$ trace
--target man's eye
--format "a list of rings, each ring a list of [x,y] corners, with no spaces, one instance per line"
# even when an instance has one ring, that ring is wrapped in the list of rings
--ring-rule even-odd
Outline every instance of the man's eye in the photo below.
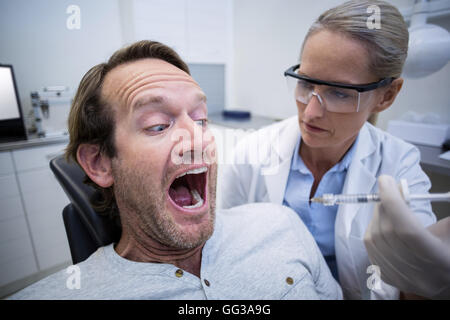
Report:
[[[166,124],[158,124],[160,125],[156,125],[146,128],[146,131],[149,131],[153,133],[161,132],[162,131],[168,127],[170,126]]]
[[[200,126],[202,127],[206,127],[208,122],[208,120],[206,119],[202,119],[194,121]]]

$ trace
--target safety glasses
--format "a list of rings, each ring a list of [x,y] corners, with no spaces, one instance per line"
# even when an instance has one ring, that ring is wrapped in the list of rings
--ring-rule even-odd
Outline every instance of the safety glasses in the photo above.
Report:
[[[308,104],[314,95],[316,96],[322,107],[331,112],[344,113],[349,113],[358,112],[362,107],[366,105],[370,97],[370,91],[391,84],[395,78],[386,78],[376,82],[366,84],[356,85],[324,81],[297,74],[300,64],[296,64],[284,72],[290,93],[294,95],[295,99],[304,104]]]

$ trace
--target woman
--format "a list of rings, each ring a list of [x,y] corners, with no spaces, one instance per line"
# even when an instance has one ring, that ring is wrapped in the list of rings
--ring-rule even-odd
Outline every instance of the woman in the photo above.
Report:
[[[416,148],[372,126],[366,121],[392,105],[403,84],[401,74],[408,48],[408,30],[403,18],[396,8],[384,1],[349,1],[322,14],[311,27],[304,40],[299,64],[292,67],[285,72],[288,82],[293,82],[293,92],[299,115],[261,130],[247,137],[237,146],[236,155],[239,159],[231,166],[223,168],[222,207],[230,207],[249,202],[275,202],[291,207],[300,217],[313,235],[333,274],[341,285],[346,298],[398,298],[399,291],[383,283],[373,286],[367,280],[372,275],[366,270],[370,264],[363,241],[364,233],[373,213],[373,205],[345,205],[328,207],[309,201],[312,197],[329,193],[338,194],[372,193],[377,191],[377,177],[382,174],[392,175],[396,180],[406,179],[412,193],[427,193],[431,184],[419,165],[420,155]],[[436,221],[429,202],[413,203],[413,210],[423,225],[430,225]],[[379,6],[381,15],[381,29],[370,29],[367,24],[368,18],[367,8],[372,5]],[[256,154],[260,155],[259,162],[250,161]]]

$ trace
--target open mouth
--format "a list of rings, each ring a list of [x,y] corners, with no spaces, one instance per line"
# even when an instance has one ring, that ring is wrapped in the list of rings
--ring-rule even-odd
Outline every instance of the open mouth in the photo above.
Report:
[[[202,207],[204,205],[206,197],[207,168],[208,167],[201,167],[186,171],[176,177],[170,186],[168,193],[170,198],[175,205],[184,209],[194,209]]]

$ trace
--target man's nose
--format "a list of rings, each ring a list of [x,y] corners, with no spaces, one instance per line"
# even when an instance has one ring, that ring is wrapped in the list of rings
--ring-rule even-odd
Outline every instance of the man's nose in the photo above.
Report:
[[[206,138],[206,136],[202,126],[188,116],[183,117],[183,119],[180,119],[179,124],[175,133],[175,137],[178,142],[175,147],[177,150],[178,156],[182,161],[183,164],[200,164],[204,162],[203,153],[206,148],[210,142]]]
[[[308,118],[309,119],[319,118],[323,116],[325,109],[325,108],[323,104],[324,102],[320,95],[312,91],[311,96],[311,97],[308,103],[305,108],[304,112],[304,116]]]

